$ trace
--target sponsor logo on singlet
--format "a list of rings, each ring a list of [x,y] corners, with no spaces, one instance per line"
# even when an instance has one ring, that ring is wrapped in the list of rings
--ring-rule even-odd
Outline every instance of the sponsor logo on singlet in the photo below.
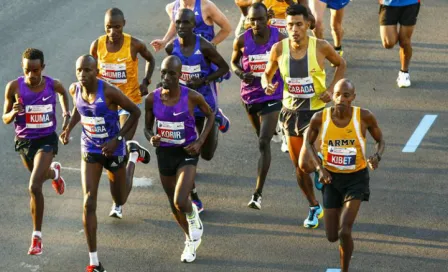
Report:
[[[355,140],[351,139],[346,140],[328,140],[328,150],[326,160],[327,164],[336,168],[340,170],[352,170],[356,168],[356,160],[357,150],[355,146],[354,148]]]
[[[100,69],[102,78],[110,83],[121,84],[127,83],[127,78],[126,63],[111,64],[109,63],[100,63]]]
[[[27,105],[25,108],[26,124],[26,128],[33,129],[47,128],[53,126],[53,117],[54,113],[53,111],[53,107],[52,103],[47,105]]]
[[[81,116],[81,122],[83,126],[85,134],[89,137],[92,138],[102,139],[110,137],[109,136],[106,126],[106,123],[104,117],[91,117]]]
[[[164,142],[174,144],[181,144],[185,143],[185,127],[184,122],[175,122],[163,121],[157,120],[157,134],[161,136],[161,142]]]
[[[180,80],[179,80],[181,84],[185,85],[187,82],[194,78],[199,79],[201,76],[201,67],[198,63],[198,65],[188,66],[190,65],[183,65],[182,68],[182,74]]]
[[[286,82],[288,89],[288,91],[293,97],[305,99],[314,97],[315,93],[314,85],[312,77],[298,78],[294,78],[286,77]]]
[[[262,77],[269,59],[269,52],[264,53],[266,54],[250,55],[248,56],[248,60],[250,68],[250,69],[253,73],[253,75],[258,77]]]

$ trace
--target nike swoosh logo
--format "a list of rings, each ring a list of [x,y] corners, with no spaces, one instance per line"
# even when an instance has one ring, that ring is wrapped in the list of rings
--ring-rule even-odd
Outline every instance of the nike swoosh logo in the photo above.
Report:
[[[179,114],[185,113],[183,112],[175,113],[174,111],[173,114],[175,116],[181,115]]]
[[[271,104],[269,103],[268,102],[268,107],[270,107],[279,103],[280,102],[276,102]]]
[[[118,63],[119,62],[127,60],[127,58],[123,58],[121,59],[117,59]]]
[[[44,97],[43,96],[42,101],[45,101],[52,97],[53,96],[48,96],[50,97]]]

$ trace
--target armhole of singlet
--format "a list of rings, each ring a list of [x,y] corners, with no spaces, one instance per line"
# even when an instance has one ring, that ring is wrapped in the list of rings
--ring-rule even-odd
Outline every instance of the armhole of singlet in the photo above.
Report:
[[[322,125],[321,140],[322,144],[324,143],[326,134],[330,123],[331,121],[331,107],[324,109],[322,115]]]
[[[360,144],[362,153],[363,153],[364,159],[366,158],[365,146],[365,142],[361,132],[360,113],[360,108],[358,107],[354,107],[353,105],[353,117],[352,115],[353,122],[353,126],[354,126],[357,137]]]
[[[307,51],[307,65],[308,71],[307,69],[308,76],[310,76],[309,72],[313,66],[313,62],[314,64],[316,61],[316,53],[315,55],[316,49],[316,41],[314,37],[310,37],[309,35],[309,41]],[[313,53],[314,50],[314,55]]]
[[[56,93],[54,86],[55,86],[54,81],[54,79],[48,76],[44,76],[46,81],[49,81],[47,82],[46,83],[48,88],[54,92]]]
[[[285,39],[281,41],[282,45],[281,63],[279,66],[280,70],[284,69],[283,70],[284,78],[289,77],[290,77],[290,58],[289,43],[289,39]]]
[[[106,52],[107,52],[107,49],[105,49],[105,45],[106,35],[103,35],[98,38],[97,47],[97,56],[99,61],[101,57],[101,53]]]

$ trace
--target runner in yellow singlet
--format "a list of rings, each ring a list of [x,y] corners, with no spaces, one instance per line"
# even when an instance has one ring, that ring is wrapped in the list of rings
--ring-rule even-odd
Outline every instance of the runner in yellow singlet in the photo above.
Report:
[[[373,114],[369,110],[351,106],[356,96],[354,85],[348,79],[342,79],[335,86],[333,95],[334,107],[328,107],[313,116],[309,128],[306,133],[304,148],[300,155],[300,168],[307,173],[311,173],[318,169],[320,179],[324,184],[322,191],[325,216],[325,226],[327,238],[330,242],[340,241],[339,248],[342,272],[347,272],[353,249],[352,228],[362,201],[368,201],[370,195],[368,166],[373,170],[377,168],[383,154],[385,145],[381,131]],[[375,141],[375,153],[367,159],[366,154],[366,133],[367,129]],[[323,161],[318,156],[314,144],[319,136],[321,140],[321,150],[323,154]]]
[[[305,228],[317,228],[319,218],[323,216],[323,211],[315,197],[312,182],[310,175],[302,171],[298,166],[298,160],[303,141],[303,136],[313,114],[322,110],[331,99],[335,83],[344,76],[345,68],[345,62],[327,41],[308,36],[307,31],[310,26],[307,8],[299,4],[289,6],[286,12],[288,38],[277,43],[272,47],[269,60],[264,75],[264,83],[267,87],[266,93],[273,94],[279,83],[271,84],[274,75],[278,68],[284,81],[283,102],[283,107],[280,113],[280,117],[287,140],[290,157],[296,170],[297,181],[302,191],[308,200],[310,208],[309,213],[303,224]],[[325,59],[329,60],[336,68],[333,81],[327,89],[325,83],[326,77],[324,66]]]

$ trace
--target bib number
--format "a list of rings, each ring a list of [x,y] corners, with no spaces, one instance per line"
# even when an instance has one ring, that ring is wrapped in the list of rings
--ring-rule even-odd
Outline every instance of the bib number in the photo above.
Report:
[[[352,170],[356,168],[356,161],[357,149],[354,147],[350,147],[346,148],[342,147],[337,147],[329,146],[326,161],[327,159],[327,164],[336,168],[340,170]]]
[[[52,127],[53,125],[53,117],[54,113],[53,111],[53,107],[52,103],[47,105],[27,105],[25,108],[26,124],[26,128],[35,129],[45,128]]]
[[[157,120],[157,134],[161,136],[161,142],[169,143],[179,145],[185,143],[185,129],[184,122],[173,122],[161,121]]]
[[[85,134],[89,137],[92,138],[101,139],[108,138],[109,136],[108,131],[107,133],[106,123],[103,117],[91,117],[81,116],[81,122],[83,126]]]
[[[199,79],[201,76],[201,66],[199,65],[187,66],[189,65],[183,65],[182,68],[182,74],[180,80],[179,80],[181,84],[186,85],[188,81],[189,81],[194,78]]]
[[[315,93],[314,85],[313,80],[311,77],[301,78],[294,78],[286,77],[286,82],[288,89],[289,94],[293,97],[297,98],[308,99],[314,97]]]
[[[268,62],[269,56],[269,52],[266,52],[266,54],[253,55],[249,55],[248,57],[250,69],[253,73],[254,76],[258,77],[262,77],[263,73],[265,72],[266,66]]]
[[[107,81],[111,83],[118,84],[123,84],[127,83],[127,78],[126,63],[113,64],[105,63],[100,63],[100,69],[102,78]]]

